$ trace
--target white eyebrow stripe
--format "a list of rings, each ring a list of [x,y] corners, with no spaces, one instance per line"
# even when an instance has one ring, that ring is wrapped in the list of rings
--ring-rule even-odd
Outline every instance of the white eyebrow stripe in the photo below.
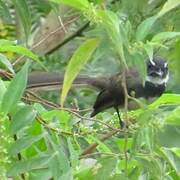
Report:
[[[168,64],[169,63],[164,63],[164,68],[166,68]]]
[[[154,61],[152,60],[150,60],[150,62],[154,67],[156,65]]]

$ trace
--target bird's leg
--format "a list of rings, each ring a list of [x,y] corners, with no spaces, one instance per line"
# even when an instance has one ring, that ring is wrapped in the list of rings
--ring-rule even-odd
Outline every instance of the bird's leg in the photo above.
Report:
[[[125,128],[124,127],[124,123],[121,119],[119,109],[118,107],[115,107],[116,111],[117,112],[120,126],[121,129]]]

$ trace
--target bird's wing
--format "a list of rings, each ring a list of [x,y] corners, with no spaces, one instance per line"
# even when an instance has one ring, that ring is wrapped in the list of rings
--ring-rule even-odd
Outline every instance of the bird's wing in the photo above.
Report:
[[[105,89],[103,90],[99,93],[97,97],[94,105],[93,108],[94,109],[91,115],[91,117],[95,116],[96,114],[104,110],[113,106],[113,101],[112,94],[107,90]]]

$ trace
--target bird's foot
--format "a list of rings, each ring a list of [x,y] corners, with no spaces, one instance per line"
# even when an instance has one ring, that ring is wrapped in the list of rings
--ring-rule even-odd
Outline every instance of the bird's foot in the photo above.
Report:
[[[124,121],[120,121],[120,129],[128,129],[128,126]]]

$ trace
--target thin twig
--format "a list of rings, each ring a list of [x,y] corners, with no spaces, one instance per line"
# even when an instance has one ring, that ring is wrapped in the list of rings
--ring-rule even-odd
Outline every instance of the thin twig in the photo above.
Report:
[[[80,156],[80,158],[86,155],[91,153],[99,144],[98,143],[94,143],[90,145],[84,150],[83,151]],[[115,134],[119,132],[124,132],[124,130],[120,129],[116,130],[114,130],[108,133],[100,138],[100,141],[103,142],[111,137]]]
[[[122,155],[108,152],[94,152],[94,153],[83,155],[79,158],[81,159],[93,156],[100,155],[110,156],[117,157],[122,156]]]
[[[60,16],[59,14],[58,19],[59,21],[61,26],[62,26],[64,33],[67,33],[67,31]]]
[[[46,123],[46,121],[45,121],[38,115],[36,118],[37,121],[41,124],[48,129],[49,129],[59,134],[64,134],[65,135],[72,136],[77,135],[70,132],[62,131],[61,131],[58,129],[53,127]]]
[[[70,37],[65,38],[62,42],[52,49],[45,54],[46,55],[52,54],[52,53],[58,49],[63,46],[76,37],[81,35],[84,30],[88,27],[90,22],[85,23],[82,27],[81,27],[74,33],[69,36]]]
[[[63,27],[62,25],[61,27],[59,27],[53,31],[51,32],[45,37],[35,44],[33,46],[31,50],[33,50],[42,44],[48,39],[59,31],[60,31],[64,28]],[[15,60],[15,62],[13,63],[13,67],[14,66],[20,62],[22,61],[25,56],[23,55],[21,56]],[[78,19],[79,19],[79,17],[75,17],[77,18],[74,18],[63,25],[66,26],[70,24]]]
[[[80,115],[77,110],[66,108],[61,108],[60,105],[53,103],[49,101],[43,99],[39,97],[33,93],[29,91],[27,91],[28,93],[38,99],[38,102],[37,100],[27,99],[26,97],[26,100],[28,100],[32,102],[37,102],[47,106],[51,108],[53,108],[66,111],[74,115],[80,119],[88,121],[91,121],[99,123],[113,130],[120,130],[116,128],[115,128],[104,122],[96,119],[92,118],[85,117]]]

